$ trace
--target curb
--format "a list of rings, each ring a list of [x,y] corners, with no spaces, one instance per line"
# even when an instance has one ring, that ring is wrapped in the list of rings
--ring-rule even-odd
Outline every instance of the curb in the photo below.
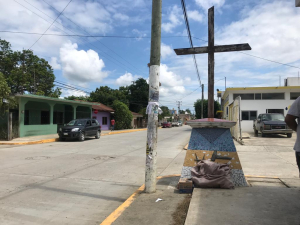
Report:
[[[51,139],[47,139],[35,141],[24,142],[20,142],[10,143],[0,142],[0,145],[24,145],[39,144],[55,142],[59,141],[59,138],[53,138]],[[106,134],[101,134],[101,136],[113,135],[115,134],[128,133],[142,131],[147,130],[147,128],[143,128],[145,129],[140,129],[125,131],[127,130],[123,131],[110,132]]]
[[[143,192],[145,188],[145,184],[144,184],[139,188],[124,202],[115,210],[108,216],[107,216],[105,220],[100,223],[100,225],[110,225],[117,220],[119,216],[121,216],[124,211],[130,206],[139,195]],[[163,178],[174,177],[181,176],[181,174],[173,174],[175,175],[158,176],[157,179],[156,177],[157,181]]]

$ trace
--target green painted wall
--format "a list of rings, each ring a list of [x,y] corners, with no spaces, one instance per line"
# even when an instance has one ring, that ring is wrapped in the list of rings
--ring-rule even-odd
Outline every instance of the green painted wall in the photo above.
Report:
[[[87,118],[91,118],[92,106],[86,105],[82,106],[81,104],[69,103],[57,102],[45,99],[25,98],[19,97],[19,137],[34,136],[52,134],[57,134],[57,124],[53,124],[53,115],[54,111],[64,112],[65,124],[67,120],[73,119],[76,114],[76,109],[78,106],[80,110],[79,115],[80,118],[83,110],[85,116],[90,116]],[[41,111],[49,111],[50,115],[50,124],[41,124]],[[29,125],[24,125],[25,115],[25,110],[29,110]]]

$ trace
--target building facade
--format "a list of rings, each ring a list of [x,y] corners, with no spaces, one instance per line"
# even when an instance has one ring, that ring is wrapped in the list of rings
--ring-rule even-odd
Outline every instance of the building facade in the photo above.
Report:
[[[230,113],[230,108],[235,98],[239,96],[241,97],[240,106],[240,112],[241,126],[242,132],[253,132],[253,120],[255,120],[259,114],[266,113],[280,113],[286,116],[289,108],[296,98],[300,96],[300,86],[282,86],[280,87],[256,87],[234,88],[227,88],[225,92],[223,92],[222,97],[222,103],[221,103],[223,114],[223,118],[228,120],[231,118]]]
[[[101,126],[101,129],[104,130],[110,130],[111,124],[111,120],[115,111],[111,108],[103,104],[99,103],[94,103],[94,104],[92,107],[93,111],[92,118],[97,120]]]
[[[18,120],[18,137],[34,136],[52,134],[56,134],[58,127],[69,122],[74,119],[87,118],[91,118],[92,110],[92,104],[87,102],[81,102],[75,101],[56,98],[27,94],[17,95],[16,96],[19,105],[18,110],[18,118],[14,118]]]

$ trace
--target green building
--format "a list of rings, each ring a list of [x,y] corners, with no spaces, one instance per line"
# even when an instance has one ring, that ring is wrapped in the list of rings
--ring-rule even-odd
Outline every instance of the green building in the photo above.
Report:
[[[58,126],[60,126],[69,122],[74,119],[87,118],[91,118],[92,114],[92,105],[96,105],[93,103],[61,99],[35,95],[27,94],[19,95],[19,94],[15,96],[18,100],[19,105],[19,109],[17,115],[18,118],[13,118],[13,120],[18,120],[18,131],[19,137],[34,136],[40,135],[55,134],[57,133]]]

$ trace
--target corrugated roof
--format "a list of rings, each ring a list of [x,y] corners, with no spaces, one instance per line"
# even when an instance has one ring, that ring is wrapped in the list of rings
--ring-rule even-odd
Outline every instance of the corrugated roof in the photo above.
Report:
[[[93,105],[92,107],[93,109],[97,109],[99,111],[109,112],[113,112],[116,111],[111,108],[103,104],[99,104],[101,105]]]
[[[138,113],[132,112],[131,112],[133,116],[139,117],[143,117],[144,116]]]

